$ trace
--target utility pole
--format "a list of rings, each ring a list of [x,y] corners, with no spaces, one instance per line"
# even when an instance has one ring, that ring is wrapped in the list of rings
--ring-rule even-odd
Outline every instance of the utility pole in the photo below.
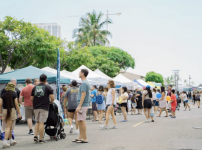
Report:
[[[106,19],[107,23],[106,24],[106,30],[108,33],[108,16],[111,15],[119,15],[117,16],[121,15],[121,13],[109,14],[107,9]],[[108,43],[105,45],[108,46]],[[104,13],[103,15],[105,15]]]
[[[178,85],[179,75],[179,70],[173,70],[174,74],[175,84],[175,90],[178,91],[179,91]]]

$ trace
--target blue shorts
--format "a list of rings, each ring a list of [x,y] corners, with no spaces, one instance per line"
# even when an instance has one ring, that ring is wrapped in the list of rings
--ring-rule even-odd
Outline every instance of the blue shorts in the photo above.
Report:
[[[159,106],[159,101],[153,100],[154,106]]]
[[[187,100],[185,101],[184,102],[184,103],[188,103],[188,100]]]

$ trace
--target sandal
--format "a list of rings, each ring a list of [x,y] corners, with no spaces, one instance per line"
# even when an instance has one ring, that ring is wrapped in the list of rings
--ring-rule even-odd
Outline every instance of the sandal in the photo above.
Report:
[[[158,117],[162,117],[160,116],[155,116]]]
[[[165,116],[163,117],[167,117],[169,116]]]
[[[82,141],[80,140],[76,139],[71,142],[73,142]]]
[[[80,141],[75,142],[77,143],[88,143],[88,141],[87,141],[80,140]]]

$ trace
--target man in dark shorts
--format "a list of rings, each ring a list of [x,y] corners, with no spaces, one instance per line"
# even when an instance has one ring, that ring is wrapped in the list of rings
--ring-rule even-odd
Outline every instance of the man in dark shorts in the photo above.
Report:
[[[97,115],[97,106],[96,99],[97,91],[97,87],[95,84],[92,88],[91,95],[90,94],[92,105],[92,109],[94,117],[95,118],[91,121],[99,121]]]
[[[44,74],[43,73],[40,77],[40,84],[36,85],[33,89],[31,95],[31,99],[33,102],[33,107],[35,115],[35,122],[36,120],[35,128],[35,132],[34,141],[38,142],[38,131],[39,133],[40,138],[39,139],[39,143],[41,143],[41,144],[45,142],[43,139],[44,129],[44,124],[46,121],[48,117],[49,106],[51,102],[52,104],[55,98],[54,97],[53,90],[50,86],[46,84],[47,82],[47,76]]]
[[[71,88],[69,88],[66,92],[64,101],[64,105],[65,107],[68,100],[68,109],[67,107],[68,113],[68,121],[70,125],[70,130],[69,132],[70,134],[73,133],[73,128],[72,121],[75,115],[76,131],[74,131],[78,134],[79,133],[78,126],[77,114],[76,110],[77,106],[77,101],[79,89],[77,86],[78,82],[77,84],[77,81],[73,80],[71,84]]]

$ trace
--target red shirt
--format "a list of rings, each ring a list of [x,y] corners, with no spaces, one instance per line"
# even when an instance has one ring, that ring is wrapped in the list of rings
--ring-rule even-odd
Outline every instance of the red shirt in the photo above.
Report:
[[[174,93],[171,97],[171,100],[175,100],[171,103],[171,107],[176,107],[177,105],[176,95]]]
[[[31,100],[31,94],[32,90],[35,86],[31,84],[29,85],[28,85],[21,90],[20,96],[23,96],[24,98],[24,106],[33,106],[33,102]]]

